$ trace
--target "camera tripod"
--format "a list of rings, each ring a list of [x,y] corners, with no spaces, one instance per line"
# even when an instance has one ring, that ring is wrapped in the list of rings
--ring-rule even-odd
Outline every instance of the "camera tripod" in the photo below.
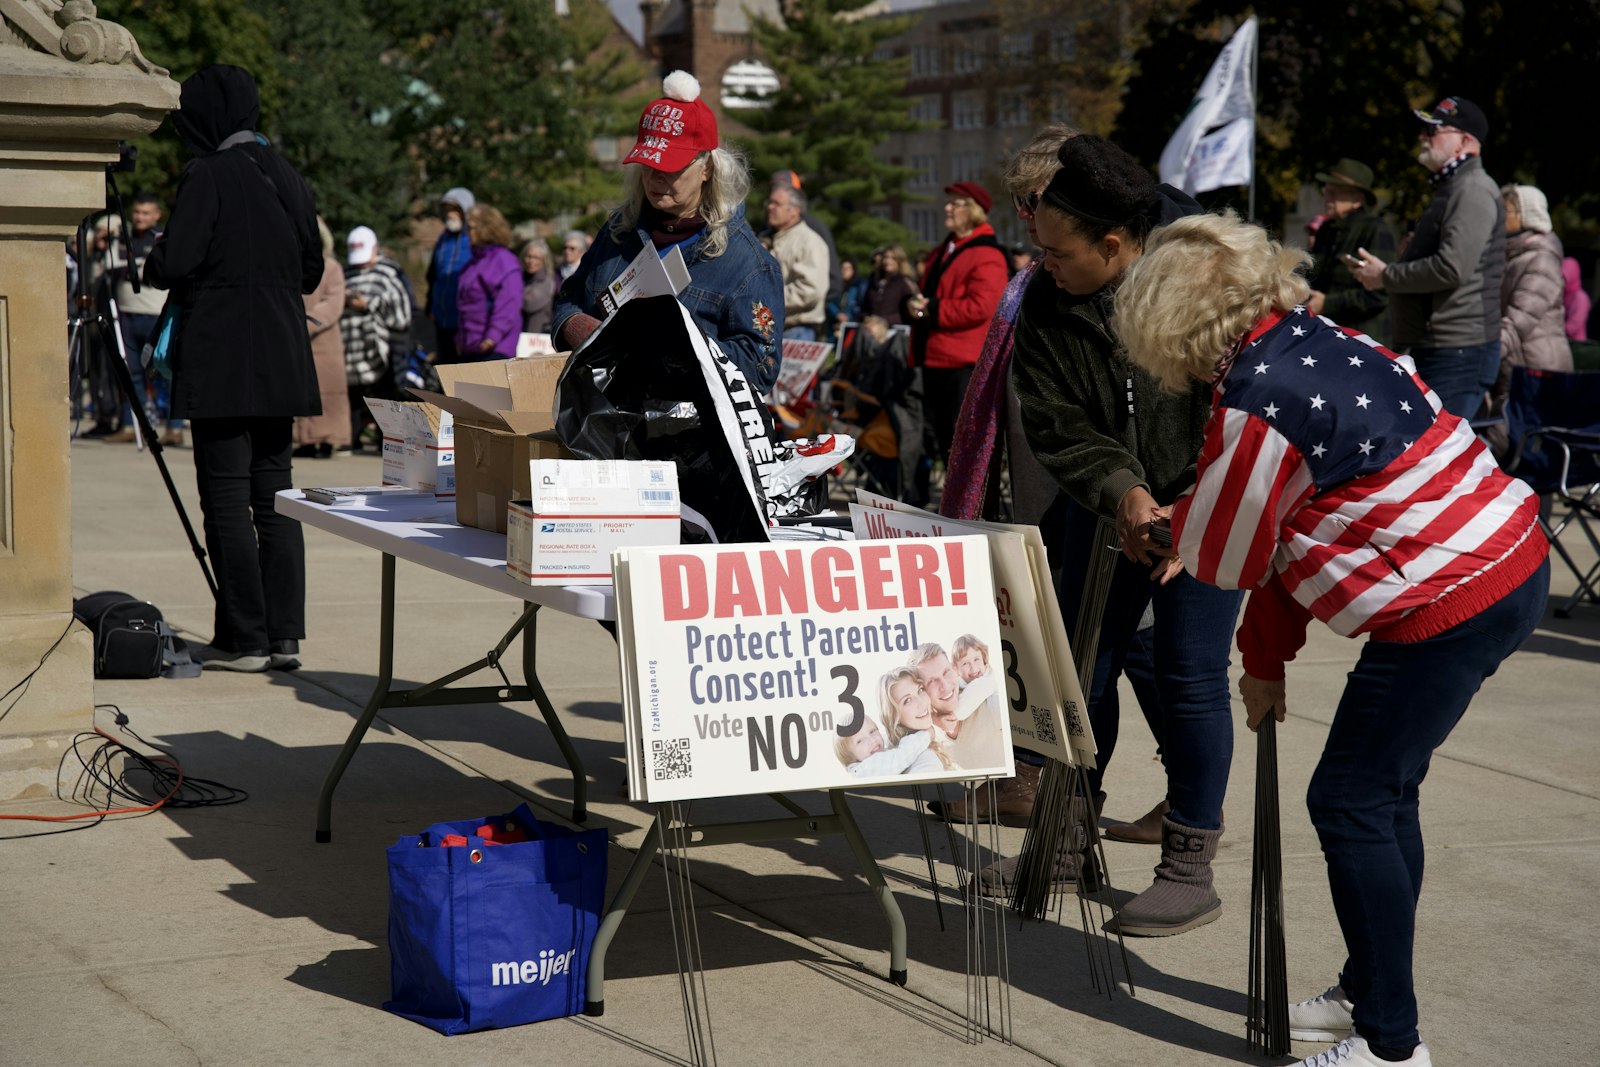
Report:
[[[99,212],[86,217],[78,226],[74,251],[78,266],[76,291],[69,319],[69,370],[75,416],[78,410],[82,368],[87,367],[91,332],[97,331],[118,390],[132,412],[138,438],[149,451],[156,465],[214,600],[218,591],[203,547],[189,519],[163,455],[164,448],[149,419],[144,402],[133,381],[120,322],[120,312],[114,297],[108,294],[103,311],[90,293],[87,231]],[[140,284],[135,267],[129,227],[113,174],[122,164],[109,164],[106,169],[108,212],[120,221],[120,233],[109,239],[124,241],[124,261],[136,293]],[[131,154],[124,160],[131,165]]]

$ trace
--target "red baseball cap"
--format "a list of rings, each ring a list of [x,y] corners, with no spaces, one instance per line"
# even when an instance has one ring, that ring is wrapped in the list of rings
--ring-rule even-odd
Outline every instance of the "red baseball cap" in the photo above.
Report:
[[[982,186],[976,182],[966,181],[960,181],[947,186],[944,191],[948,194],[952,194],[963,197],[975,203],[986,213],[990,212],[993,202],[992,195]]]
[[[638,163],[670,174],[686,168],[699,154],[719,147],[719,135],[715,116],[700,97],[701,85],[694,76],[678,69],[663,79],[663,97],[651,102],[642,112],[635,146],[624,159],[624,163]]]

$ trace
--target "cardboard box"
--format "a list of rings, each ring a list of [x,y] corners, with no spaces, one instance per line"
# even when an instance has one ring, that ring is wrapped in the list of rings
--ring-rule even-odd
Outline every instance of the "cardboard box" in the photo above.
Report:
[[[679,498],[675,463],[665,462],[579,460],[535,460],[530,469],[531,497],[508,504],[507,573],[533,585],[606,585],[612,582],[611,557],[615,549],[631,546],[672,545],[679,543]]]
[[[430,492],[440,499],[453,498],[455,494],[454,425],[452,415],[431,404],[367,398],[367,403],[383,434],[383,463],[382,480],[384,484],[404,486],[423,492]]]
[[[555,388],[568,356],[564,354],[436,366],[445,394],[413,390],[414,395],[452,415],[454,422],[455,498],[458,524],[505,533],[508,502],[530,498],[529,465],[532,460],[559,458],[567,453],[553,437]]]

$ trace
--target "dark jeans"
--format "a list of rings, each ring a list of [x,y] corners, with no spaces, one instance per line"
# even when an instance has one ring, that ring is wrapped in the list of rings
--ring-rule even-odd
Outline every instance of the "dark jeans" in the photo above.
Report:
[[[1445,409],[1465,420],[1476,416],[1487,392],[1498,376],[1500,357],[1500,342],[1496,340],[1486,344],[1455,348],[1412,348],[1409,353],[1421,378],[1439,397]]]
[[[1119,712],[1114,681],[1128,666],[1139,622],[1147,605],[1154,605],[1154,625],[1149,635],[1155,703],[1159,704],[1159,724],[1152,726],[1167,772],[1167,793],[1173,822],[1199,829],[1219,829],[1233,746],[1228,665],[1242,592],[1209,587],[1185,573],[1162,586],[1151,580],[1152,569],[1118,554],[1105,608],[1088,711],[1097,747],[1097,768],[1089,772],[1090,787],[1097,792],[1117,744]],[[1099,563],[1113,554],[1093,543],[1097,517],[1075,502],[1069,504],[1060,601],[1069,634],[1076,634],[1076,616],[1092,554]]]
[[[953,435],[954,429],[973,370],[972,365],[962,367],[940,369],[923,367],[922,380],[925,418],[929,436],[933,440],[934,451],[929,453],[929,459],[938,460],[947,458]]]
[[[193,419],[190,425],[206,546],[218,587],[212,646],[227,652],[263,652],[271,641],[304,638],[305,562],[301,524],[275,512],[274,493],[291,487],[292,417],[226,418]]]
[[[121,313],[119,317],[122,339],[135,396],[143,407],[153,426],[159,429],[159,420],[154,413],[147,394],[146,381],[142,359],[142,347],[152,339],[159,316],[133,313]],[[131,407],[125,397],[121,409],[121,420],[124,426],[133,426],[134,419]]]
[[[1412,968],[1415,911],[1423,880],[1424,852],[1419,820],[1419,791],[1433,752],[1447,738],[1483,682],[1529,636],[1542,616],[1548,591],[1549,561],[1513,592],[1470,619],[1434,637],[1407,643],[1368,640],[1349,678],[1306,798],[1327,861],[1332,898],[1349,954],[1339,981],[1354,1004],[1354,1030],[1371,1042],[1404,1049],[1419,1042]]]
[[[1153,627],[1136,631],[1130,643],[1123,670],[1133,688],[1142,713],[1160,752],[1162,727],[1159,698],[1156,688],[1153,658]],[[1045,757],[1028,750],[1014,747],[1014,757],[1017,762],[1043,767]],[[1110,705],[1107,713],[1114,718],[1120,718],[1120,696],[1115,685],[1108,689],[1106,698]]]

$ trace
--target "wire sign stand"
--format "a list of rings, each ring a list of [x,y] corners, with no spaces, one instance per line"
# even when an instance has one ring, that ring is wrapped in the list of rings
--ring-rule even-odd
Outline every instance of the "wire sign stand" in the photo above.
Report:
[[[689,1051],[688,1060],[697,1067],[716,1067],[717,1061],[694,899],[689,860],[692,832],[688,822],[688,802],[674,801],[665,805],[660,856],[666,883],[669,919],[672,930]]]
[[[1090,788],[1085,767],[1052,760],[1045,765],[1016,869],[1008,905],[1022,916],[1042,920],[1054,912],[1059,922],[1067,886],[1075,886],[1091,983],[1094,989],[1110,994],[1116,989],[1115,958],[1119,953],[1130,993],[1135,992],[1122,934],[1109,920],[1115,915],[1102,890],[1110,890],[1096,800]],[[1102,518],[1097,525],[1072,641],[1082,693],[1091,694],[1102,621],[1118,557],[1114,524]],[[1102,932],[1098,942],[1093,931],[1098,925]]]
[[[986,820],[981,829],[977,816],[980,790],[984,793],[985,810],[997,810],[996,786],[993,779],[968,783],[965,792],[966,818],[963,852],[956,854],[966,918],[966,962],[965,1035],[968,1044],[978,1044],[990,1037],[1009,1045],[1013,1042],[1012,1006],[1005,910],[1000,901],[985,894],[978,873],[984,857],[999,854],[999,823]]]

